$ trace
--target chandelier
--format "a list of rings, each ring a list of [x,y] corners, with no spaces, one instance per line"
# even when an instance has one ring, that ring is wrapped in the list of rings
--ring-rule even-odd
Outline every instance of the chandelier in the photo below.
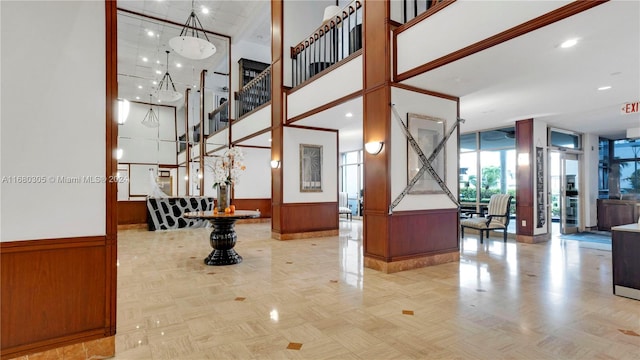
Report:
[[[179,36],[174,37],[169,40],[169,44],[175,52],[187,58],[195,60],[200,60],[205,59],[211,56],[216,52],[216,48],[209,39],[203,27],[194,10],[194,1],[192,0],[192,6],[191,13],[184,25],[184,26]],[[201,38],[200,32],[201,33],[203,38]]]
[[[159,127],[159,119],[158,115],[154,111],[152,107],[152,96],[150,93],[150,99],[149,101],[150,105],[150,109],[149,109],[141,123],[145,126],[151,128],[155,128]]]
[[[177,93],[175,86],[169,73],[169,50],[166,51],[167,57],[166,71],[159,84],[157,94],[158,98],[162,101],[171,102],[179,100],[182,96],[178,91]]]

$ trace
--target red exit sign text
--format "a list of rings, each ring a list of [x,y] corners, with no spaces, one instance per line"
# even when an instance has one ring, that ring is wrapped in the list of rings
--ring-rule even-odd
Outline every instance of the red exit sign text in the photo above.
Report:
[[[636,113],[640,112],[640,101],[638,102],[626,103],[622,105],[622,106],[621,110],[622,114],[629,114]]]

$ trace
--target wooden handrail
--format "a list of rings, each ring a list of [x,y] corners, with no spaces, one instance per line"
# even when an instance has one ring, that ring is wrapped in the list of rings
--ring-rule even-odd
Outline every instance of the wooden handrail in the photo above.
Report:
[[[346,6],[337,14],[332,18],[326,21],[321,25],[309,36],[295,46],[290,48],[290,56],[293,60],[302,51],[314,43],[314,41],[320,39],[325,33],[343,23],[343,20],[347,18],[363,6],[361,0],[356,0]]]
[[[270,65],[253,79],[243,86],[237,93],[241,93],[254,85],[265,77],[269,75],[271,71],[271,65]]]

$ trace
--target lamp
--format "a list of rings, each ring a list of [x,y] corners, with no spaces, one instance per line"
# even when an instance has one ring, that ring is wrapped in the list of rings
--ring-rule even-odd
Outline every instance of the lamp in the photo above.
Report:
[[[189,59],[200,60],[210,57],[216,52],[216,47],[210,42],[204,29],[194,10],[194,1],[192,0],[192,6],[191,13],[184,26],[179,36],[174,37],[169,40],[169,45],[179,54]],[[203,36],[203,39],[200,38],[200,32]]]
[[[336,16],[341,10],[341,8],[336,5],[331,5],[326,7],[324,11],[323,22],[325,22],[331,19]]]
[[[177,93],[175,86],[169,73],[169,50],[166,51],[167,57],[166,71],[159,84],[157,93],[158,97],[161,101],[173,102],[179,100],[182,96],[178,91]],[[172,85],[170,90],[169,85]]]
[[[276,169],[280,167],[280,161],[278,160],[272,160],[270,163],[270,165],[272,169]]]
[[[154,128],[160,127],[159,126],[159,118],[157,114],[154,111],[152,107],[151,99],[152,95],[150,93],[150,99],[149,104],[150,102],[150,108],[149,110],[142,121],[142,124],[147,127]]]
[[[530,162],[530,157],[528,152],[526,153],[519,153],[518,156],[518,165],[521,166],[529,166]]]
[[[365,144],[365,149],[369,154],[376,155],[381,152],[382,148],[383,148],[384,142],[379,141],[379,142],[373,141],[375,142],[369,142]]]
[[[130,104],[128,100],[124,99],[118,99],[118,117],[117,121],[119,125],[121,125],[125,123],[127,119],[129,112],[130,108]]]

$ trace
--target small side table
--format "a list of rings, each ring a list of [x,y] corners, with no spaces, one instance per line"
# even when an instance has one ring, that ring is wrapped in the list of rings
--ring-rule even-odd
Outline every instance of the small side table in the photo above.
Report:
[[[213,229],[210,235],[210,244],[213,249],[211,253],[204,259],[204,264],[214,266],[231,265],[240,263],[244,259],[235,251],[234,247],[237,241],[237,235],[235,231],[235,222],[239,219],[257,218],[261,215],[259,211],[236,210],[234,213],[218,213],[214,214],[213,211],[190,212],[183,214],[183,218],[208,220],[212,224]]]

